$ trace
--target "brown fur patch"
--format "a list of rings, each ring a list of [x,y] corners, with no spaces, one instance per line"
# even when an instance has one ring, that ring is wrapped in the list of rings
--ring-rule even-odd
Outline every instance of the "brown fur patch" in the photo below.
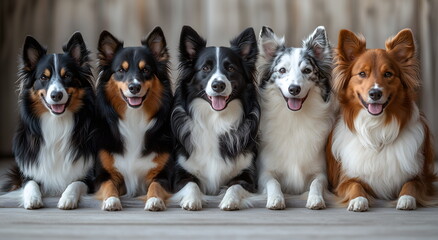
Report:
[[[107,98],[111,105],[118,114],[122,120],[127,107],[127,104],[123,99],[120,92],[120,88],[122,91],[128,87],[124,84],[115,80],[114,80],[112,76],[111,78],[108,82],[105,87],[105,94]]]
[[[139,69],[142,70],[145,68],[146,64],[147,63],[143,60],[141,60],[138,65]]]
[[[43,101],[42,97],[46,96],[46,91],[43,89],[36,91],[32,90],[30,96],[32,103],[32,109],[35,115],[40,116],[44,113],[49,111],[44,102]]]
[[[166,191],[158,182],[152,182],[149,186],[145,201],[153,197],[155,197],[163,200],[164,201],[165,201],[172,195]]]
[[[64,78],[62,77],[64,77],[66,73],[66,69],[65,68],[61,68],[60,73],[60,77]]]
[[[160,108],[161,106],[161,101],[163,89],[163,86],[157,77],[154,75],[152,80],[144,81],[146,82],[142,85],[146,90],[147,88],[148,94],[143,104],[143,108],[149,118],[149,120],[153,118]]]
[[[374,193],[373,191],[368,184],[365,183],[361,180],[357,178],[350,178],[343,176],[340,181],[339,185],[338,186],[335,190],[335,194],[342,198],[342,204],[346,204],[353,199],[357,198],[358,197],[363,197],[367,199],[371,206],[371,202],[374,198]]]
[[[148,184],[152,182],[156,176],[160,173],[165,166],[170,156],[168,153],[160,153],[162,154],[158,154],[153,160],[153,162],[157,164],[157,166],[149,171],[147,175],[146,174],[146,179],[145,179]]]
[[[82,100],[85,94],[85,90],[83,89],[72,88],[68,88],[67,91],[70,97],[70,102],[68,107],[67,107],[70,112],[75,113],[81,109],[83,105],[83,101]]]
[[[339,183],[340,173],[341,169],[341,165],[335,158],[332,153],[333,130],[328,137],[328,141],[326,147],[326,153],[327,169],[327,173],[329,184],[329,189],[330,191],[334,191],[338,185]]]
[[[99,153],[99,158],[103,168],[107,171],[110,176],[110,179],[101,184],[96,194],[96,199],[104,200],[110,197],[118,197],[126,192],[124,184],[124,179],[122,175],[114,166],[114,159],[112,155],[106,151],[102,150]]]
[[[51,74],[51,71],[49,69],[45,69],[43,73],[44,76],[48,78],[50,78]]]
[[[129,63],[127,61],[123,61],[121,67],[122,65],[122,67],[126,72],[129,68]]]

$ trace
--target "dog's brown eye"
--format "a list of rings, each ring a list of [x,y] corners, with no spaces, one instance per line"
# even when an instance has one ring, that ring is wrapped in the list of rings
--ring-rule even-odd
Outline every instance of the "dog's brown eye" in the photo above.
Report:
[[[207,65],[205,66],[201,69],[205,72],[210,72],[211,70],[210,66]]]
[[[385,72],[384,75],[385,78],[389,78],[393,76],[394,75],[390,72]]]
[[[148,74],[150,72],[149,69],[145,68],[142,70],[143,73]]]
[[[40,80],[44,81],[48,80],[48,77],[44,75],[43,74],[40,78]]]
[[[121,68],[117,71],[120,73],[124,73],[126,71],[122,68]]]
[[[283,67],[284,68],[280,68],[279,71],[282,75],[283,74],[286,73],[286,69]]]
[[[302,71],[304,74],[308,74],[311,73],[311,69],[307,68],[306,68]]]
[[[366,73],[364,72],[360,72],[359,75],[361,78],[365,78],[366,77]]]
[[[230,72],[234,72],[235,68],[234,70],[234,67],[230,66],[226,69]]]

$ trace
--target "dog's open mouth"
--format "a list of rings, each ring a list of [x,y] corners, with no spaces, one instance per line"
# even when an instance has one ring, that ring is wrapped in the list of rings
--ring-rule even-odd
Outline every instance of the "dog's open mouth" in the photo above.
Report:
[[[46,106],[53,114],[58,115],[63,114],[67,108],[70,102],[71,98],[71,97],[69,94],[67,102],[63,104],[50,104],[46,101],[44,96],[42,94],[41,97],[43,100]]]
[[[302,108],[303,104],[307,98],[308,94],[303,98],[288,98],[284,97],[287,103],[288,108],[293,111],[298,111]]]
[[[120,90],[122,97],[124,100],[129,106],[133,108],[137,108],[141,106],[147,95],[149,91],[147,91],[145,95],[142,97],[127,97],[124,95],[122,90]]]
[[[210,102],[212,108],[217,111],[221,111],[226,108],[226,107],[228,103],[229,98],[230,100],[230,96],[211,96],[207,95],[208,99]]]
[[[386,106],[388,105],[389,101],[391,98],[391,96],[389,96],[386,102],[382,104],[380,103],[368,103],[364,101],[360,94],[358,94],[358,96],[362,104],[367,110],[371,115],[375,115],[376,116],[381,114]]]

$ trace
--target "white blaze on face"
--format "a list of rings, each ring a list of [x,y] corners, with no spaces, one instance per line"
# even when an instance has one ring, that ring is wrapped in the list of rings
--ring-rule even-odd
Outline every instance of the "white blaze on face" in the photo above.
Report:
[[[225,75],[221,72],[220,67],[220,48],[216,46],[216,70],[214,74],[212,75],[207,84],[205,91],[212,104],[212,108],[217,111],[221,111],[221,110],[225,109],[227,103],[226,102],[231,94],[232,92],[232,87],[230,82]],[[217,92],[213,90],[212,85],[215,81],[221,82],[225,84],[225,89],[221,92]]]
[[[58,57],[56,54],[52,54],[54,55],[54,70],[50,80],[49,85],[45,99],[46,102],[54,113],[60,113],[64,112],[65,108],[65,104],[67,103],[68,99],[68,94],[66,90],[60,81],[60,77],[58,71],[59,71],[58,64]],[[55,93],[60,93],[62,94],[62,98],[60,100],[56,101],[52,98],[52,94],[57,94]]]

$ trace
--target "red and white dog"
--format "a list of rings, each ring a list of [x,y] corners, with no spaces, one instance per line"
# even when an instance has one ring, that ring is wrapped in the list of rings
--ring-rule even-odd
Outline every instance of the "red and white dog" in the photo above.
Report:
[[[386,49],[366,49],[366,42],[363,36],[358,36],[347,30],[340,30],[338,45],[335,58],[334,81],[334,87],[340,102],[340,116],[329,139],[327,149],[328,175],[331,186],[336,194],[343,199],[344,204],[348,202],[348,211],[367,211],[370,202],[373,198],[391,200],[398,198],[397,209],[402,210],[411,210],[416,208],[417,204],[424,206],[429,204],[434,191],[433,182],[437,179],[434,170],[433,151],[430,132],[424,117],[420,112],[415,102],[415,91],[419,85],[419,68],[413,35],[410,29],[405,29],[386,41]]]

